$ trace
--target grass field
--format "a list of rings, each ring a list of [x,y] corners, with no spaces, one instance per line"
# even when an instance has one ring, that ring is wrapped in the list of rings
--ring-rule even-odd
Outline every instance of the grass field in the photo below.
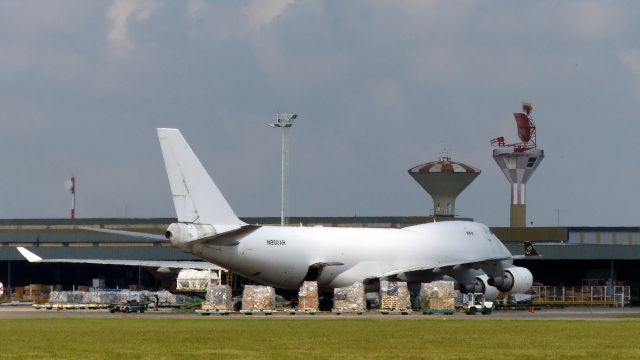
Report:
[[[12,319],[0,320],[0,359],[187,359],[258,359],[281,358],[404,359],[408,358],[511,359],[547,358],[552,359],[583,358],[593,359],[622,358],[640,359],[640,348],[637,341],[640,333],[640,321],[629,320],[613,321],[575,321],[553,320],[549,321],[487,320],[479,321],[449,320],[337,319],[282,319],[266,318],[244,319],[215,318],[173,319]]]

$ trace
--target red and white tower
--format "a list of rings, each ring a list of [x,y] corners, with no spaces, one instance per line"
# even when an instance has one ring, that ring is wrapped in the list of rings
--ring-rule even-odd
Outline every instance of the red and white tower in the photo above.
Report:
[[[70,219],[75,219],[75,212],[76,200],[75,196],[76,188],[76,177],[72,175],[70,179],[71,180],[66,181],[65,184],[65,188],[71,192],[72,200],[70,215]]]
[[[522,105],[522,112],[518,113],[514,113],[520,143],[506,144],[503,136],[491,140],[491,144],[495,147],[493,151],[493,157],[507,179],[510,183],[511,189],[510,226],[515,227],[522,227],[526,226],[526,184],[544,157],[544,150],[537,148],[536,139],[536,127],[531,116],[532,104],[525,102]]]

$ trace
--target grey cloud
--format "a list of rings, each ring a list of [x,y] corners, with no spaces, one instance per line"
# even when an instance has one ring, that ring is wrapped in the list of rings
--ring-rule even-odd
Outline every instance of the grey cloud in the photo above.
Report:
[[[512,114],[523,100],[533,101],[540,143],[548,155],[528,186],[529,216],[536,225],[555,225],[554,209],[562,207],[564,224],[635,225],[639,207],[631,195],[639,172],[634,163],[638,84],[637,5],[626,3],[568,1],[519,3],[428,1],[322,1],[308,0],[273,2],[192,0],[185,2],[109,2],[66,1],[49,10],[36,0],[0,3],[0,104],[5,118],[0,153],[7,172],[0,182],[4,203],[0,217],[67,217],[69,197],[62,184],[73,171],[78,175],[79,216],[122,216],[126,206],[129,216],[171,216],[173,211],[155,133],[155,127],[180,127],[240,216],[279,214],[279,133],[265,126],[279,110],[301,114],[292,134],[290,207],[292,215],[417,215],[431,211],[431,200],[405,172],[412,166],[435,159],[447,147],[454,159],[479,167],[484,172],[458,199],[459,213],[495,225],[508,224],[508,184],[490,156],[489,139],[501,135],[516,139]],[[257,6],[268,6],[273,12],[256,12]]]

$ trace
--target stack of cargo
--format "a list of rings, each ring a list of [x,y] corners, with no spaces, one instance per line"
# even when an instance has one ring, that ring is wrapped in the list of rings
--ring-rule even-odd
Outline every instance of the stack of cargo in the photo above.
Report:
[[[90,292],[86,292],[80,293],[82,297],[82,303],[89,304],[114,304],[121,303],[118,292],[96,291],[92,291]]]
[[[189,269],[187,270],[182,270],[180,271],[176,280],[176,289],[182,291],[198,291],[207,290],[209,285],[213,283],[214,285],[218,278],[216,273],[209,270],[195,270]]]
[[[314,312],[318,310],[318,287],[317,282],[313,281],[304,281],[299,291],[298,296],[299,300],[298,305],[298,310],[303,311]]]
[[[87,292],[81,291],[54,291],[50,292],[48,300],[49,304],[56,305],[74,304],[95,305],[104,305],[124,303],[130,300],[135,300],[141,303],[155,303],[157,299],[159,305],[184,305],[193,303],[193,298],[183,295],[176,295],[166,291],[159,291],[155,292],[147,291],[142,291],[138,292],[125,290],[121,291],[100,290]]]
[[[231,311],[233,306],[232,293],[231,287],[228,285],[209,285],[207,288],[207,292],[205,298],[205,300],[202,305],[202,310]]]
[[[348,287],[338,288],[334,288],[334,303],[333,312],[338,313],[346,313],[350,312],[357,313],[361,313],[366,311],[366,305],[364,287],[363,283],[358,282]]]
[[[13,294],[11,295],[12,299],[22,299],[24,295],[24,287],[21,286],[17,286],[13,288]]]
[[[105,279],[101,278],[95,278],[93,279],[92,280],[92,287],[95,289],[102,289],[106,288],[106,283]]]
[[[49,296],[49,304],[82,304],[84,300],[84,293],[77,291],[52,291]]]
[[[380,281],[380,296],[381,310],[390,310],[394,311],[398,310],[403,311],[411,308],[410,297],[408,287],[406,282],[400,282],[384,281]]]
[[[435,282],[421,284],[420,296],[422,308],[426,310],[455,310],[456,293],[453,281],[433,281]]]
[[[39,284],[31,284],[26,286],[25,285],[24,291],[23,300],[30,300],[32,301],[41,297],[43,285]]]
[[[246,285],[243,291],[242,302],[242,310],[247,311],[269,311],[275,309],[275,291],[274,287],[254,285]]]

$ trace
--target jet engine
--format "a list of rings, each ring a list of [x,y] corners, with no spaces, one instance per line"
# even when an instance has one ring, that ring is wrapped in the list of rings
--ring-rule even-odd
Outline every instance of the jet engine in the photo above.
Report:
[[[487,283],[492,286],[503,292],[524,293],[531,288],[533,281],[533,277],[531,273],[528,269],[521,267],[510,267],[504,271],[503,275],[489,278]]]
[[[189,242],[206,237],[217,235],[216,229],[212,225],[208,225],[187,223],[171,223],[164,234],[166,238],[171,241],[172,245],[188,252]]]
[[[483,293],[486,300],[491,301],[495,300],[499,295],[500,291],[496,288],[494,286],[490,286],[488,282],[489,278],[487,275],[480,275],[475,277],[474,281],[470,284],[461,286],[460,291],[464,293]]]

